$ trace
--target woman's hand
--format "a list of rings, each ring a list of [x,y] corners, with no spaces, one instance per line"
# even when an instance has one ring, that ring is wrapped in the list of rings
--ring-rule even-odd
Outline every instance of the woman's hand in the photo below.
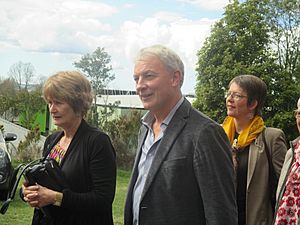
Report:
[[[22,187],[24,198],[24,199],[31,207],[35,207],[40,208],[50,204],[53,204],[55,201],[56,192],[40,185],[38,184],[30,186],[28,186],[26,187],[23,183]]]

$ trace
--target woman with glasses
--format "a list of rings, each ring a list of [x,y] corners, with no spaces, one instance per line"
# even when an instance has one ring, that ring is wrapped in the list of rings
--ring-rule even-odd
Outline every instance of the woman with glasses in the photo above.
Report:
[[[270,187],[269,176],[272,176],[272,167],[274,176],[279,177],[281,169],[287,149],[284,134],[280,129],[265,127],[264,121],[261,114],[267,92],[267,85],[259,78],[252,75],[241,75],[232,79],[229,85],[229,89],[226,94],[226,98],[227,116],[223,123],[223,127],[229,139],[232,146],[232,155],[236,178],[236,194],[238,209],[238,225],[256,225],[261,224],[268,225],[272,224],[274,208],[271,199],[271,195],[272,191]]]
[[[275,225],[286,224],[300,224],[300,162],[300,136],[293,141],[289,143],[291,147],[287,153],[285,159],[278,184],[277,193]],[[295,110],[296,123],[300,134],[300,97],[297,104],[297,110]]]

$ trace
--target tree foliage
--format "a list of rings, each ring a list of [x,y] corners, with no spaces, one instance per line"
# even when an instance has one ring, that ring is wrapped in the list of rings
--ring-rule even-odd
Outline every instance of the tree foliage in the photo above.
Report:
[[[119,167],[126,169],[132,168],[132,166],[137,146],[137,142],[138,132],[141,124],[140,120],[142,116],[142,112],[137,110],[132,109],[129,114],[106,122],[106,126],[104,127],[104,131],[108,133],[112,140],[113,145],[117,153],[117,163]]]
[[[98,47],[92,54],[88,53],[82,56],[78,62],[74,62],[74,66],[79,69],[82,70],[85,75],[90,78],[93,90],[95,95],[94,98],[94,105],[92,108],[92,123],[98,126],[98,115],[96,103],[97,96],[100,97],[102,90],[106,88],[109,83],[116,78],[112,72],[111,60],[111,56],[106,52],[104,48]]]
[[[16,102],[17,85],[15,81],[13,79],[9,78],[2,81],[1,80],[0,87],[0,114],[4,119],[11,120],[16,116],[15,108]]]
[[[268,9],[267,22],[271,30],[270,35],[271,35],[270,42],[274,49],[277,64],[279,68],[277,80],[272,80],[271,84],[276,90],[269,95],[273,105],[273,112],[268,114],[268,121],[271,126],[279,127],[284,130],[290,140],[298,135],[295,123],[295,118],[293,117],[292,110],[296,108],[296,103],[300,95],[300,26],[300,2],[297,0],[270,0],[267,5]]]
[[[39,112],[43,112],[45,108],[45,103],[42,97],[41,85],[37,85],[33,90],[28,90],[24,88],[19,90],[17,85],[13,79],[10,78],[5,80],[0,83],[0,113],[4,118],[13,122],[17,116],[20,124],[21,123],[24,127],[28,129],[32,129],[38,125],[35,123]]]
[[[271,41],[276,48],[276,53],[279,64],[281,68],[291,73],[291,74],[298,71],[299,73],[299,68],[297,68],[297,64],[299,67],[300,53],[299,55],[300,47],[300,4],[299,0],[271,0],[268,6],[269,12],[268,16],[267,21],[272,31],[272,37]]]
[[[41,157],[42,153],[42,149],[39,143],[41,136],[39,128],[36,127],[36,128],[31,129],[27,134],[24,140],[21,140],[18,146],[17,152],[18,160],[22,161],[23,162],[29,162],[33,160]]]
[[[20,61],[11,66],[9,70],[8,75],[13,79],[14,79],[18,86],[19,90],[21,90],[23,85],[24,85],[24,89],[27,90],[28,88],[29,83],[33,77],[35,72],[35,70],[34,66],[30,63],[24,63]]]
[[[257,76],[264,80],[268,86],[268,96],[265,106],[264,115],[267,125],[278,127],[284,130],[290,139],[295,133],[295,122],[292,116],[292,111],[299,96],[299,60],[294,60],[299,53],[299,45],[288,45],[294,49],[289,49],[290,57],[283,56],[281,47],[274,48],[274,42],[276,38],[282,42],[280,46],[285,44],[286,39],[282,38],[283,33],[289,37],[290,33],[281,31],[281,32],[276,31],[275,27],[282,23],[284,18],[282,12],[291,13],[288,10],[284,11],[280,10],[284,7],[280,4],[275,4],[277,0],[249,0],[241,3],[237,0],[235,0],[227,6],[223,18],[217,22],[213,28],[211,33],[198,53],[197,74],[198,72],[196,90],[197,100],[193,105],[220,123],[222,122],[226,115],[226,111],[224,93],[226,91],[229,81],[234,77],[241,74],[252,74]],[[292,21],[288,29],[297,30],[298,28],[294,27],[296,23]],[[276,18],[274,5],[276,5],[276,10],[282,13]],[[285,62],[287,59],[289,62],[283,64],[291,66],[286,67],[282,66],[280,61]],[[295,69],[292,74],[290,68]],[[299,39],[299,33],[296,35]]]
[[[40,113],[44,112],[45,108],[45,102],[43,98],[41,97],[42,95],[41,87],[38,88],[32,91],[23,90],[19,91],[16,97],[17,99],[16,104],[17,102],[16,107],[19,113],[19,122],[26,128],[31,130],[38,126],[36,119],[37,119],[38,113]]]

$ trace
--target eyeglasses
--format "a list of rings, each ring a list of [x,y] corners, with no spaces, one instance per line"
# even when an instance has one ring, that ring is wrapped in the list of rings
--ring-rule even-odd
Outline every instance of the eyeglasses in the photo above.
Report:
[[[300,118],[300,111],[299,110],[295,110],[294,113],[295,118]]]
[[[234,100],[238,101],[242,99],[243,98],[247,98],[247,96],[242,95],[236,92],[227,91],[225,94],[225,98],[228,98],[229,96],[233,98]]]

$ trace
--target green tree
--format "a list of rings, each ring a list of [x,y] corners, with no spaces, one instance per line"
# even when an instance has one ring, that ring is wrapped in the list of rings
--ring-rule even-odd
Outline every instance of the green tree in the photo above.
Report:
[[[271,86],[276,85],[271,89],[275,90],[270,94],[271,98],[270,99],[273,103],[272,107],[273,111],[269,112],[267,120],[271,126],[282,127],[290,140],[298,135],[295,123],[295,120],[292,113],[296,106],[296,102],[299,98],[300,82],[300,2],[297,0],[270,0],[268,7],[267,23],[271,29],[270,35],[271,35],[270,41],[274,50],[279,68],[277,79],[270,82]]]
[[[11,78],[7,78],[7,79],[2,80],[0,84],[0,95],[7,96],[14,96],[16,93],[17,86],[16,82],[12,79]]]
[[[216,120],[225,118],[225,109],[224,94],[227,88],[229,81],[235,76],[241,74],[261,74],[261,72],[269,73],[273,66],[273,61],[268,51],[268,28],[265,22],[264,14],[266,9],[261,6],[261,1],[248,1],[241,4],[236,0],[226,7],[224,18],[217,22],[213,28],[210,36],[205,42],[202,48],[198,53],[197,73],[198,72],[196,91],[197,97],[195,106],[206,113]]]
[[[299,66],[300,54],[300,15],[300,4],[299,0],[270,0],[270,3],[268,4],[269,10],[267,21],[272,31],[272,37],[271,41],[275,47],[275,51],[277,56],[278,62],[281,68],[289,72],[294,73],[298,70],[297,65]],[[298,77],[299,79],[299,72]]]
[[[41,86],[37,86],[35,90],[32,91],[22,90],[17,93],[16,100],[16,105],[20,116],[19,117],[20,123],[26,128],[31,130],[38,126],[38,124],[36,124],[36,120],[39,112],[44,112],[45,108],[45,103],[42,97]]]
[[[128,114],[118,118],[108,121],[105,127],[104,126],[104,131],[108,133],[112,140],[113,145],[117,153],[117,163],[118,167],[126,169],[132,168],[134,158],[137,145],[138,132],[141,124],[140,120],[142,116],[142,112],[139,110],[132,109]]]
[[[90,78],[92,87],[94,92],[94,104],[92,108],[92,123],[98,126],[99,124],[97,108],[96,102],[97,96],[100,97],[102,92],[107,86],[115,77],[112,71],[111,60],[111,56],[106,52],[104,48],[98,47],[92,54],[88,53],[82,56],[78,62],[74,62],[74,66],[79,69],[82,70],[85,75]]]
[[[18,160],[22,161],[23,162],[29,162],[36,159],[41,157],[42,149],[40,145],[39,147],[39,142],[41,138],[41,134],[39,128],[35,127],[36,128],[32,128],[27,134],[25,138],[25,140],[20,141],[19,146],[18,144],[17,154]]]
[[[37,126],[36,121],[38,113],[45,111],[45,103],[41,96],[42,90],[42,84],[36,85],[33,90],[28,90],[25,88],[19,89],[20,87],[13,78],[9,78],[4,80],[0,83],[0,114],[6,119],[13,122],[17,116],[19,123],[28,129],[32,129]]]
[[[15,108],[16,100],[17,86],[14,80],[10,78],[3,80],[0,84],[0,115],[5,119],[13,121],[13,118],[18,115],[16,115]]]
[[[223,18],[215,24],[210,35],[198,53],[197,74],[198,72],[196,91],[197,99],[194,105],[201,110],[220,123],[222,122],[226,115],[226,111],[224,94],[230,80],[237,75],[244,74],[253,74],[263,79],[268,86],[268,96],[265,106],[264,115],[267,125],[272,125],[283,129],[289,138],[291,135],[290,127],[282,123],[274,123],[276,115],[282,110],[284,110],[291,114],[292,109],[291,105],[295,103],[296,98],[291,101],[291,97],[290,93],[284,91],[285,89],[294,90],[296,86],[290,77],[285,76],[278,62],[272,43],[274,33],[270,25],[269,21],[272,14],[270,10],[270,1],[266,0],[249,0],[242,3],[235,0],[227,6]],[[284,96],[289,96],[290,101],[284,103]]]

